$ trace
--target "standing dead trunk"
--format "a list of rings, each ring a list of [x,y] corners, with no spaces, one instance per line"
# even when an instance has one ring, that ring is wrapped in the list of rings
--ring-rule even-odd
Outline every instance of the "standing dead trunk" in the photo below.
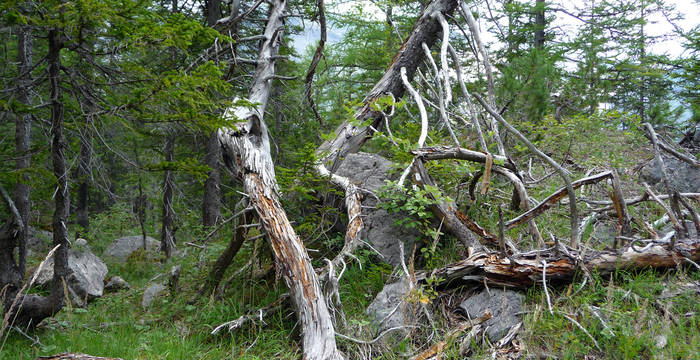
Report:
[[[174,179],[173,170],[168,168],[164,173],[164,179],[162,205],[162,219],[161,242],[161,251],[163,251],[167,258],[170,258],[175,247],[176,241],[173,226],[174,220],[173,197]],[[172,163],[174,159],[175,137],[173,134],[168,134],[166,140],[164,152],[166,162]]]
[[[279,201],[273,163],[271,158],[267,127],[263,118],[271,88],[271,82],[275,75],[275,64],[284,27],[285,0],[271,0],[269,15],[264,34],[266,39],[261,44],[256,71],[248,99],[256,107],[231,107],[225,112],[226,117],[239,120],[234,128],[221,128],[218,133],[229,165],[238,179],[242,181],[250,203],[257,213],[261,223],[269,236],[271,245],[284,280],[290,291],[301,326],[303,337],[302,343],[304,359],[311,360],[342,359],[343,357],[336,347],[334,326],[317,277],[304,246],[291,225]]]
[[[215,225],[220,220],[221,216],[220,208],[221,204],[219,160],[221,157],[221,149],[218,137],[215,132],[210,135],[206,141],[206,148],[205,163],[211,169],[205,182],[202,209],[202,222],[204,227],[208,228]],[[208,0],[206,9],[207,13],[207,25],[211,27],[215,25],[220,16],[221,10],[220,6],[221,4],[220,0]]]

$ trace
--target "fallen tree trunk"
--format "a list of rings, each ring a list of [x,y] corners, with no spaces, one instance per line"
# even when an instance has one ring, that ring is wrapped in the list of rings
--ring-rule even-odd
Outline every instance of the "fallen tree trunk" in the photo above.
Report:
[[[224,151],[224,159],[235,175],[242,182],[250,204],[255,210],[270,240],[271,246],[285,282],[289,289],[301,326],[304,359],[313,360],[342,359],[343,357],[336,347],[334,326],[316,274],[313,269],[308,255],[304,246],[291,225],[279,201],[273,163],[271,158],[269,141],[267,128],[263,118],[271,87],[271,82],[275,74],[275,60],[278,54],[286,9],[286,0],[271,0],[269,15],[259,53],[256,71],[247,102],[255,106],[233,106],[226,110],[224,116],[234,123],[231,128],[222,128],[218,130],[218,135]]]
[[[602,275],[621,269],[674,267],[684,262],[686,258],[695,262],[700,261],[700,238],[678,240],[674,249],[670,249],[667,243],[650,243],[641,249],[633,244],[618,251],[608,250],[598,251],[588,250],[581,254],[569,249],[569,255],[555,248],[514,255],[507,259],[495,253],[477,253],[468,258],[429,272],[420,272],[415,275],[418,282],[431,277],[438,279],[437,286],[451,286],[466,281],[476,281],[498,286],[522,288],[531,286],[542,281],[542,273],[546,263],[546,277],[549,282],[570,282],[581,266],[590,271],[596,271]]]

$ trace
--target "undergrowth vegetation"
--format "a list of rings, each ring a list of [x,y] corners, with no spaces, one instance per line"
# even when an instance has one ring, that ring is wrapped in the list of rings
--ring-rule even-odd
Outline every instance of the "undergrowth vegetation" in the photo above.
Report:
[[[131,289],[104,295],[85,308],[69,307],[28,335],[13,330],[2,341],[0,359],[32,359],[38,356],[67,351],[133,359],[298,359],[301,355],[298,324],[289,303],[276,309],[269,315],[238,330],[211,335],[212,328],[274,302],[287,290],[276,274],[274,263],[264,241],[246,242],[230,268],[220,292],[203,299],[197,293],[211,266],[232,235],[229,227],[224,227],[201,248],[184,244],[200,244],[206,234],[198,224],[196,212],[180,211],[179,254],[166,263],[154,261],[138,251],[124,263],[107,261],[110,276],[119,275],[131,284]],[[700,280],[697,268],[681,266],[667,271],[619,271],[609,277],[593,274],[593,282],[584,283],[581,277],[571,284],[549,284],[554,310],[551,314],[541,285],[528,289],[522,329],[514,343],[528,357],[632,359],[637,358],[692,359],[700,347],[700,297],[693,286]],[[463,185],[483,166],[454,161],[442,161],[428,168],[448,194],[440,194],[439,189],[396,191],[396,183],[387,183],[379,206],[391,211],[409,214],[395,225],[419,230],[421,237],[408,265],[409,271],[434,269],[465,257],[467,251],[433,219],[429,206],[437,199],[456,199],[458,206],[485,228],[498,228],[497,206],[503,208],[508,219],[518,213],[509,209],[511,186],[498,176],[493,177],[487,195],[476,190],[476,199],[470,200]],[[637,165],[648,157],[639,127],[633,118],[614,113],[603,113],[588,117],[567,118],[560,123],[551,119],[525,128],[543,150],[551,152],[580,179],[590,170],[619,169],[625,178],[633,181]],[[311,175],[312,147],[300,149],[294,167],[279,170],[286,202],[296,228],[308,245],[315,265],[322,266],[322,259],[342,247],[342,235],[332,225],[347,221],[333,204],[338,194],[324,182]],[[356,338],[371,339],[377,334],[364,310],[383,286],[403,273],[381,262],[372,250],[364,248],[356,252],[357,260],[349,264],[339,285],[344,319],[336,324],[339,332]],[[445,299],[461,295],[432,287],[431,280],[413,292],[406,300],[436,308],[436,328],[417,329],[410,336],[392,335],[372,345],[377,359],[402,359],[438,340],[447,339],[442,359],[460,359],[459,342],[447,336],[450,326]],[[89,245],[98,256],[117,237],[141,233],[138,222],[126,204],[116,204],[110,210],[94,216],[89,236]],[[158,298],[152,306],[144,310],[140,303],[144,288],[157,281],[176,263],[183,267],[178,289]],[[564,238],[570,229],[565,205],[538,218],[541,232]],[[531,196],[539,201],[562,185],[558,178],[553,176],[530,187]],[[650,222],[663,214],[656,204],[647,203],[633,208],[633,216]],[[537,179],[546,175],[541,166],[524,152],[515,155],[520,164],[532,163],[526,171]],[[521,226],[505,234],[524,248],[537,246]],[[589,227],[584,234],[584,245],[598,249],[611,246],[611,242],[598,238]],[[362,345],[339,338],[340,348],[352,358]],[[471,354],[477,358],[488,355],[489,344],[474,340]],[[587,188],[585,197],[606,196],[606,184]],[[146,219],[147,234],[157,234],[156,219]],[[395,134],[400,137],[417,130],[407,126]],[[630,196],[640,190],[631,184],[624,189]],[[43,254],[34,254],[29,265],[37,265]],[[574,325],[564,314],[577,320],[585,331]],[[399,163],[408,159],[393,159]]]

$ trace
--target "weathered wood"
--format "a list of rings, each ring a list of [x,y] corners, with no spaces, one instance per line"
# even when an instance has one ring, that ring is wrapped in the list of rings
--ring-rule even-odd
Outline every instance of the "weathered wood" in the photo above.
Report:
[[[618,251],[600,251],[588,250],[582,255],[573,250],[568,250],[573,256],[568,256],[563,252],[552,249],[515,255],[508,259],[497,254],[477,253],[468,258],[429,272],[416,273],[416,281],[423,281],[430,276],[440,280],[437,286],[453,286],[467,280],[487,283],[492,285],[522,288],[528,287],[541,282],[543,269],[542,260],[546,261],[546,276],[548,283],[566,282],[571,281],[580,265],[591,271],[596,271],[601,274],[606,274],[620,269],[674,267],[682,263],[685,257],[693,261],[700,261],[700,238],[679,240],[673,250],[666,244],[651,243],[643,248],[633,244]],[[581,263],[575,256],[582,256]]]
[[[653,145],[654,155],[656,163],[659,168],[663,184],[668,192],[670,197],[670,201],[671,209],[679,219],[683,219],[678,199],[679,195],[676,189],[669,180],[664,163],[661,156],[658,142],[655,130],[650,123],[644,123],[647,134]],[[677,236],[672,239],[674,239],[679,236],[684,237],[686,233],[685,224],[684,222],[679,224],[677,221],[673,223]],[[650,189],[647,188],[648,192],[653,196]]]
[[[271,247],[284,280],[289,289],[302,330],[302,345],[304,358],[310,360],[343,359],[342,355],[336,348],[334,326],[316,274],[311,265],[310,259],[304,246],[291,225],[279,201],[273,163],[271,157],[267,127],[263,119],[271,88],[272,77],[275,73],[275,66],[284,25],[284,16],[287,4],[285,0],[271,0],[268,18],[264,33],[266,39],[261,43],[256,70],[247,101],[255,106],[251,107],[231,106],[223,115],[232,121],[232,126],[219,129],[218,135],[224,151],[226,163],[242,183],[250,204],[255,210],[270,240]]]
[[[572,247],[577,248],[579,235],[578,236],[579,225],[578,212],[576,202],[576,196],[570,179],[567,171],[549,156],[540,150],[533,144],[518,130],[509,123],[477,94],[472,94],[489,114],[501,124],[507,130],[512,134],[532,152],[540,157],[551,166],[555,168],[566,185],[568,195],[570,202],[570,215],[571,228],[570,243]]]
[[[513,219],[506,222],[506,229],[511,229],[529,220],[538,216],[550,208],[560,200],[567,196],[568,192],[568,188],[564,187],[558,190],[538,204],[538,205],[526,212]],[[612,175],[610,171],[605,172],[588,177],[580,179],[571,183],[572,188],[576,189],[584,185],[598,182],[604,179],[610,178]]]

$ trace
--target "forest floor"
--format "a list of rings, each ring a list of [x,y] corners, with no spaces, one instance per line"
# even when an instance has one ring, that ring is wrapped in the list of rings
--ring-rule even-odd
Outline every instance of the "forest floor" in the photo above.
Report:
[[[268,271],[268,276],[259,276],[257,266],[250,266],[232,279],[221,297],[198,298],[197,293],[212,263],[225,247],[231,231],[225,230],[203,249],[182,245],[188,242],[199,243],[205,234],[200,227],[183,223],[178,233],[181,253],[167,262],[153,261],[140,254],[130,257],[125,264],[107,261],[109,276],[118,275],[130,283],[132,289],[106,294],[83,308],[68,307],[29,334],[12,331],[0,343],[0,359],[29,359],[67,351],[127,359],[300,359],[298,325],[291,309],[279,308],[263,320],[231,332],[223,331],[216,335],[210,334],[214,327],[275,301],[286,290],[282,282],[275,279],[274,271]],[[619,271],[608,276],[594,275],[586,284],[579,277],[572,284],[548,288],[555,311],[550,315],[543,286],[536,286],[526,290],[522,328],[504,356],[533,358],[602,359],[700,359],[700,272],[689,264],[666,270],[643,269]],[[639,189],[634,168],[652,156],[641,135],[613,129],[599,130],[599,124],[582,124],[575,128],[560,125],[561,136],[552,136],[538,143],[542,148],[565,149],[581,168],[574,170],[575,178],[581,178],[587,170],[612,166],[624,170],[622,176],[626,194],[639,194]],[[397,277],[390,266],[379,263],[369,250],[362,249],[357,254],[362,263],[362,269],[355,263],[349,266],[340,284],[340,293],[347,324],[336,330],[356,338],[371,339],[375,336],[365,309],[385,283]],[[447,323],[438,309],[435,329],[431,339],[421,335],[387,337],[361,352],[377,359],[408,359],[440,340],[447,340],[442,359],[461,359],[458,339],[448,339],[449,329],[439,325]],[[90,247],[99,256],[114,238],[139,234],[138,225],[125,204],[91,218]],[[183,266],[178,291],[168,291],[147,309],[141,307],[143,290],[151,283],[161,281],[173,265]],[[452,237],[446,236],[427,263],[437,267],[459,259],[464,250]],[[543,234],[550,232],[566,237],[569,222],[565,215],[566,205],[538,219]],[[253,243],[246,242],[228,274],[245,265],[256,252],[262,260],[262,273],[269,265],[269,251],[263,246],[256,250]],[[562,185],[553,177],[530,190],[533,197],[541,199]],[[650,220],[661,216],[662,211],[656,204],[646,203],[634,208],[635,215]],[[470,356],[477,358],[489,357],[492,352],[489,343],[473,340]],[[493,230],[496,224],[493,214],[477,214],[478,206],[472,206],[468,213]],[[339,346],[350,358],[359,354],[356,343],[338,338]],[[609,246],[598,241],[592,229],[587,229],[583,242],[592,248]],[[451,295],[436,292],[428,305],[441,310],[441,298]],[[192,224],[197,223],[197,214],[193,211],[180,217]],[[513,229],[507,235],[515,240],[522,229]],[[154,219],[149,226],[149,235],[157,233]],[[561,314],[567,314],[583,327],[584,331]],[[42,259],[38,254],[32,261],[34,265]]]

